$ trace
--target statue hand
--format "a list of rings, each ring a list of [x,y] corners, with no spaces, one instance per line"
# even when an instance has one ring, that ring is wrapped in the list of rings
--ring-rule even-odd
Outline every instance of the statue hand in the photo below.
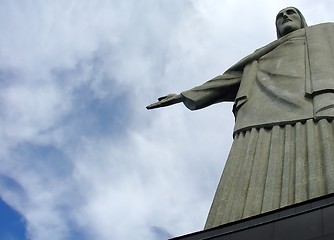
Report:
[[[158,102],[153,103],[146,107],[148,109],[153,109],[168,106],[178,103],[183,101],[183,98],[181,94],[171,94],[158,98]]]

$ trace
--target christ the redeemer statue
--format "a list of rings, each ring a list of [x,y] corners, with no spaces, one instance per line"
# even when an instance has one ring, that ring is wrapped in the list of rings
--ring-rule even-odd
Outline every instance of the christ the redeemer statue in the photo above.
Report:
[[[197,110],[222,101],[234,101],[233,112],[235,116],[234,140],[206,222],[205,229],[273,210],[334,192],[334,27],[334,23],[324,23],[307,27],[305,19],[299,10],[293,7],[289,7],[280,11],[276,17],[277,39],[242,59],[224,73],[201,85],[178,94],[172,94],[159,98],[157,102],[150,105],[146,109],[159,108],[182,102],[191,110]]]

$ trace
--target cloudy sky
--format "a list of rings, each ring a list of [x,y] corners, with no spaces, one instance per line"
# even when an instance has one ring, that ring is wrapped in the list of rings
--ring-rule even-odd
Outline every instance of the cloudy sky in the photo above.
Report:
[[[303,12],[309,25],[327,21],[334,21],[334,3],[327,0],[310,1],[300,0],[132,0],[0,0],[0,187],[0,239],[63,240],[91,239],[106,240],[163,240],[202,229],[232,141],[233,118],[230,103],[215,105],[199,111],[191,112],[181,104],[162,109],[147,111],[144,107],[153,102],[160,96],[174,92],[179,92],[200,84],[221,73],[244,56],[275,39],[274,20],[277,12],[285,6],[296,6]]]

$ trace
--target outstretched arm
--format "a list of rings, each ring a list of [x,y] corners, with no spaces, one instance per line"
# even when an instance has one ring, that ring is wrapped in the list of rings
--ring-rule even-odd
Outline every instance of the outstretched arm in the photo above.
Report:
[[[228,71],[223,74],[216,77],[199,86],[193,88],[189,90],[183,92],[179,94],[171,94],[158,98],[158,102],[156,102],[146,107],[148,109],[152,109],[169,106],[178,103],[183,102],[186,107],[191,110],[197,110],[222,101],[234,101],[236,97],[240,85],[242,74],[242,69],[238,71]]]
[[[175,104],[182,102],[183,102],[184,98],[181,94],[171,94],[158,98],[158,102],[153,103],[146,107],[149,111],[149,109],[153,109],[163,107],[169,106]]]

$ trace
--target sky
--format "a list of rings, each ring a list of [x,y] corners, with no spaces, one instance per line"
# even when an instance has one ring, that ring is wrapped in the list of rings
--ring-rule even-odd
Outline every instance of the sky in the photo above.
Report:
[[[233,103],[222,103],[197,111],[190,111],[181,104],[161,109],[147,111],[145,107],[161,96],[171,93],[178,93],[200,84],[220,74],[240,59],[276,38],[274,23],[277,12],[286,6],[294,6],[300,9],[309,25],[334,21],[334,3],[326,0],[252,0],[81,0],[0,0],[0,200],[0,239],[5,240],[83,240],[87,239],[110,240],[162,240],[196,231],[202,230],[231,144],[234,121],[231,109]]]

